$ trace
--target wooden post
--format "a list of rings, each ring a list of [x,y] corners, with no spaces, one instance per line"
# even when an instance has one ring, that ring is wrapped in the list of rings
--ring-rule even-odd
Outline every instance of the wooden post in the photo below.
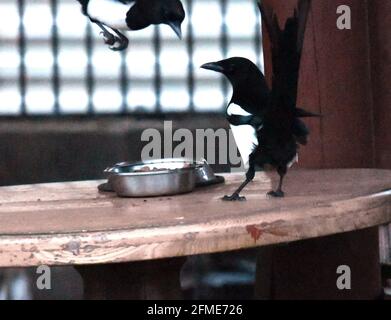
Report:
[[[375,149],[375,165],[379,168],[391,168],[391,136],[390,132],[391,122],[391,80],[389,76],[391,71],[391,20],[388,18],[391,11],[391,1],[372,0],[368,1],[371,50],[372,86],[374,107]],[[383,282],[391,278],[391,226],[385,226],[380,229],[380,239],[381,261],[383,264]]]
[[[377,299],[381,297],[382,291],[381,286],[378,241],[378,227],[321,238],[311,239],[283,245],[261,249],[258,261],[255,296],[259,299],[298,299]],[[342,274],[337,273],[339,266],[349,266],[351,273],[351,290],[341,290],[337,286],[337,280]]]
[[[374,167],[374,148],[373,111],[372,102],[368,14],[368,3],[373,1],[339,0],[312,0],[311,8],[305,38],[301,68],[298,104],[312,111],[319,112],[324,116],[320,119],[306,120],[311,129],[310,144],[306,147],[301,149],[299,166],[307,168],[331,168]],[[285,22],[286,18],[292,14],[299,0],[262,0],[265,4],[273,8],[282,26]],[[352,30],[339,30],[336,23],[338,18],[337,9],[341,4],[351,7]],[[264,32],[264,51],[266,76],[270,80],[272,72],[268,35]]]
[[[391,20],[389,16],[391,12],[391,2],[382,0],[373,0],[368,1],[371,48],[371,62],[372,74],[371,72],[374,108],[375,144],[375,153],[376,167],[381,168],[391,168],[391,136],[390,132],[391,122],[391,81],[390,77],[391,67]]]
[[[391,142],[388,130],[391,123],[391,113],[389,109],[391,97],[386,91],[391,84],[387,78],[390,68],[390,37],[390,20],[386,18],[391,4],[381,0],[371,1],[339,0],[313,0],[307,27],[302,59],[298,105],[323,114],[321,120],[310,120],[311,142],[308,147],[302,148],[299,165],[303,167],[341,168],[350,167],[373,167],[375,163],[381,166],[391,166],[389,146]],[[378,251],[378,228],[361,232],[356,232],[322,239],[310,240],[281,247],[262,249],[258,267],[257,298],[377,298],[380,294],[380,271]],[[336,267],[341,264],[349,265],[356,274],[352,291],[341,292],[335,288]],[[298,0],[262,0],[265,4],[273,8],[282,26],[297,4]],[[352,30],[338,30],[337,25],[337,8],[341,5],[347,5],[351,8]],[[264,38],[266,76],[270,80],[272,72],[269,41],[267,34]],[[262,282],[262,272],[270,273],[272,283]],[[382,60],[384,60],[389,69],[383,69]],[[376,88],[373,96],[372,87],[373,83]]]

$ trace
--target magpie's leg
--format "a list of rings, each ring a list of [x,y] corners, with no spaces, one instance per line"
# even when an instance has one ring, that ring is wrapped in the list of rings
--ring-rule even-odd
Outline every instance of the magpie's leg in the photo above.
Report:
[[[118,38],[117,37],[118,41],[116,42],[120,45],[112,47],[111,49],[115,51],[119,51],[124,50],[128,47],[129,43],[129,41],[127,37],[125,36],[120,32],[116,29],[111,29],[117,34]]]
[[[272,197],[281,198],[285,196],[284,192],[282,191],[282,187],[284,176],[285,176],[287,171],[287,167],[285,166],[281,167],[279,167],[278,166],[277,171],[280,177],[278,187],[276,191],[270,191],[267,195]]]
[[[227,196],[227,195],[222,198],[223,201],[245,201],[246,199],[245,197],[241,197],[240,194],[240,193],[247,185],[249,183],[254,179],[255,173],[255,166],[251,164],[251,160],[250,163],[250,167],[246,174],[246,179],[240,186],[231,196]]]
[[[102,30],[101,34],[103,34],[105,44],[112,46],[113,45],[116,43],[116,37],[101,23],[99,21],[93,20],[94,23]]]
[[[116,29],[110,27],[110,28],[115,34],[115,35],[111,33],[105,25],[100,22],[95,20],[94,23],[98,25],[102,32],[104,39],[105,44],[108,44],[110,49],[114,51],[119,51],[124,50],[128,47],[129,41],[127,37],[126,37]]]

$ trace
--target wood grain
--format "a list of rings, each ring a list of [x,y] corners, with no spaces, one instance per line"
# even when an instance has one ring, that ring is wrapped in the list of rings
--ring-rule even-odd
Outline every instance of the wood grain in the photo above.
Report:
[[[384,170],[358,169],[354,170],[325,170],[291,171],[286,180],[287,197],[283,199],[268,199],[264,194],[271,189],[272,181],[265,173],[258,173],[256,179],[245,191],[248,201],[241,203],[227,203],[220,200],[221,196],[231,192],[244,177],[240,174],[226,175],[227,184],[200,189],[190,194],[172,197],[141,199],[119,199],[110,194],[99,193],[96,188],[100,181],[48,184],[0,188],[0,266],[70,265],[119,262],[155,259],[224,251],[300,240],[362,229],[391,222],[391,171]]]
[[[311,130],[309,147],[302,148],[300,166],[304,168],[337,168],[374,167],[374,128],[372,119],[374,111],[372,95],[370,43],[370,33],[382,38],[380,48],[386,48],[389,20],[384,17],[388,12],[384,1],[325,0],[312,0],[310,13],[305,36],[299,83],[298,105],[312,111],[322,113],[322,118],[305,120]],[[388,133],[389,122],[390,112],[382,106],[389,106],[389,99],[380,91],[388,87],[387,66],[388,53],[382,50],[380,59],[372,59],[382,71],[376,72],[374,86],[381,80],[380,90],[376,90],[379,94],[375,102],[380,105],[375,112],[382,124],[376,131],[379,143],[389,141],[383,137]],[[264,4],[272,8],[277,16],[282,27],[287,19],[291,15],[299,0],[262,0]],[[336,12],[339,5],[346,5],[351,8],[352,30],[339,30],[336,25],[338,16]],[[378,4],[372,2],[381,2],[377,10],[383,11],[382,30],[370,30],[368,23],[368,9]],[[263,38],[266,76],[270,83],[272,73],[270,45],[267,32]],[[383,167],[390,152],[382,151],[389,145],[385,144],[381,148],[379,156],[383,156]]]
[[[375,147],[376,167],[381,168],[391,168],[391,136],[389,130],[391,123],[391,80],[389,76],[391,69],[391,19],[388,18],[391,11],[391,1],[373,0],[368,2],[370,35],[371,43],[371,64],[372,70],[371,75],[373,95],[375,138]]]

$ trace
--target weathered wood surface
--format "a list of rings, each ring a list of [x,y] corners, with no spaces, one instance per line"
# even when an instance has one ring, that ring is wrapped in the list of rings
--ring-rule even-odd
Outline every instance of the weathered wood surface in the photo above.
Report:
[[[247,202],[233,203],[222,202],[219,197],[232,191],[243,178],[242,174],[226,175],[227,184],[200,189],[190,194],[172,197],[141,199],[119,199],[110,194],[99,193],[96,188],[100,181],[48,184],[0,188],[0,266],[18,266],[107,263],[155,259],[230,250],[288,242],[362,229],[391,222],[391,171],[384,170],[358,169],[354,170],[327,170],[291,171],[287,177],[285,187],[287,195],[286,199],[268,199],[264,194],[271,189],[272,181],[263,173],[258,173],[256,179],[245,191]]]

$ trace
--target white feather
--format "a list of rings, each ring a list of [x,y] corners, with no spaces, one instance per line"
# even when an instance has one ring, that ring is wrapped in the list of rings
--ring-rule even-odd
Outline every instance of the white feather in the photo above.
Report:
[[[124,4],[120,2],[112,0],[90,0],[88,4],[87,11],[88,15],[92,18],[98,20],[104,24],[110,27],[121,30],[128,30],[126,23],[126,17],[127,13],[131,7],[136,3]]]
[[[247,125],[236,126],[230,125],[233,135],[242,159],[244,166],[248,169],[249,161],[249,157],[256,147],[258,146],[257,131],[253,126]],[[247,116],[252,115],[247,112],[238,105],[233,103],[228,106],[227,111],[228,115],[240,115]],[[289,168],[300,161],[297,153],[296,155],[288,165],[288,169]]]
[[[249,162],[249,157],[250,155],[258,144],[257,135],[257,131],[253,126],[247,125],[236,126],[230,125],[235,141],[242,159],[244,165],[247,169]],[[240,115],[247,116],[252,115],[247,112],[238,105],[233,103],[228,106],[227,111],[228,115]]]
[[[287,166],[289,168],[293,166],[294,164],[299,162],[299,157],[297,152],[296,155],[292,160]]]

